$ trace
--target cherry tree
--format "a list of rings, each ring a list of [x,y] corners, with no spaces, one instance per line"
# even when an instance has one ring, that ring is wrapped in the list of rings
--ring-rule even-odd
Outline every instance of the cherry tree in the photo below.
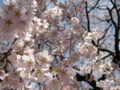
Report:
[[[120,61],[120,4],[120,0],[62,0],[64,1],[56,0],[3,0],[4,4],[0,6],[0,90],[119,90],[120,86],[120,67],[119,69]]]

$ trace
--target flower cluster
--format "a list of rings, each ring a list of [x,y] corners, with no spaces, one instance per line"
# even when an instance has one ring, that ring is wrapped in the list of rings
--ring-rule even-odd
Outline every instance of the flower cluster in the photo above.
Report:
[[[45,17],[47,17],[49,19],[57,17],[62,15],[62,10],[57,6],[50,8],[49,9],[45,11]]]
[[[1,32],[0,34],[4,36],[0,38],[2,39],[0,40],[4,40],[11,41],[15,38],[20,37],[22,37],[22,33],[25,32],[29,32],[29,28],[32,22],[32,18],[34,17],[34,11],[35,11],[33,7],[31,7],[31,6],[27,0],[21,0],[23,1],[17,0],[18,1],[14,0],[4,0],[4,4],[1,7],[1,11],[2,15],[0,15],[1,17],[0,21],[1,25]]]
[[[100,34],[97,29],[94,29],[90,32],[83,28],[83,27],[80,23],[79,17],[75,16],[69,15],[73,9],[67,10],[65,9],[70,7],[65,3],[57,4],[55,0],[48,0],[50,1],[44,0],[4,0],[4,4],[0,8],[0,41],[10,42],[9,48],[4,52],[0,54],[0,90],[5,89],[9,90],[12,89],[16,89],[20,90],[24,88],[27,90],[31,90],[31,87],[35,87],[30,83],[35,83],[36,85],[40,84],[39,90],[70,90],[83,89],[88,90],[94,88],[88,83],[94,81],[95,81],[97,87],[103,88],[105,90],[115,90],[120,87],[120,78],[118,74],[120,74],[119,70],[118,65],[109,60],[101,60],[103,57],[103,52],[98,52],[99,48],[93,44],[96,40],[100,38]],[[47,7],[48,2],[54,4],[54,6],[50,8]],[[100,80],[105,74],[106,79]],[[83,77],[81,81],[79,81],[77,75],[79,75],[80,79]],[[72,4],[72,1],[69,3]]]

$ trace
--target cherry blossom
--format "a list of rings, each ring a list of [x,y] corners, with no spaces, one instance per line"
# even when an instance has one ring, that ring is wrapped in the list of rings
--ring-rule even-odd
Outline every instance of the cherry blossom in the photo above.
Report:
[[[119,43],[120,39],[119,34],[119,27],[120,21],[119,14],[119,0],[67,0],[69,1],[63,0],[64,1],[56,0],[3,0],[3,3],[0,7],[0,90],[62,90],[119,90],[120,86],[120,67]]]

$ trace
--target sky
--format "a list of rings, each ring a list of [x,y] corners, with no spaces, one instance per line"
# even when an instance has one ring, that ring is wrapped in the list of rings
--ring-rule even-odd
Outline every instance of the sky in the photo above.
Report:
[[[3,0],[0,0],[0,6],[3,2]]]

